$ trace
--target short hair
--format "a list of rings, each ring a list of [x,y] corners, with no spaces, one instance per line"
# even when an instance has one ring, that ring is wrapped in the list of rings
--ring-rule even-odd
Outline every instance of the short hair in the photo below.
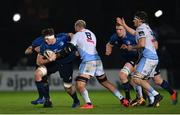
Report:
[[[148,16],[146,12],[144,11],[138,11],[136,12],[134,17],[138,19],[142,20],[143,23],[148,23]]]
[[[81,27],[86,28],[86,22],[83,20],[78,20],[75,22],[75,26],[77,26]]]
[[[41,32],[44,37],[47,36],[55,35],[54,34],[54,29],[52,28],[45,28],[47,29],[43,29]]]

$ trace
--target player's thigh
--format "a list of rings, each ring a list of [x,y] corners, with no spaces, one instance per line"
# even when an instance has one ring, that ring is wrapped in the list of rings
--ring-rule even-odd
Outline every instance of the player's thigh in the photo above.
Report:
[[[155,75],[151,75],[154,74],[155,69],[158,63],[158,60],[154,60],[145,58],[141,58],[138,64],[136,69],[136,73],[141,74],[144,76],[149,76],[153,77]]]
[[[86,62],[82,62],[80,65],[79,70],[81,76],[84,75],[82,76],[87,76],[85,75],[90,76],[95,76],[96,66],[96,62],[94,61],[90,61]]]
[[[60,69],[59,67],[59,72],[60,76],[63,80],[63,82],[67,83],[71,83],[72,82],[73,74],[73,64],[71,63],[65,63],[67,64],[62,64]]]
[[[97,60],[96,63],[95,68],[96,66],[95,75],[96,76],[101,76],[105,74],[102,62],[101,60]]]

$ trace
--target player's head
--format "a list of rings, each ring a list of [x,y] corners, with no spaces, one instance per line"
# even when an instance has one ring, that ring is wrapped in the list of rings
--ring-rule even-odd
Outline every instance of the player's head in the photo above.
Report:
[[[136,27],[137,27],[139,23],[148,23],[148,16],[146,12],[142,11],[137,11],[134,16],[134,20],[133,21]]]
[[[54,29],[52,28],[47,28],[42,30],[42,34],[46,43],[49,44],[53,44],[55,40]]]
[[[116,32],[118,36],[118,37],[123,38],[124,38],[124,37],[126,33],[126,31],[124,27],[118,23],[116,23]]]
[[[74,28],[75,26],[75,31],[77,32],[82,30],[82,29],[86,28],[86,22],[83,20],[77,20],[75,23]]]

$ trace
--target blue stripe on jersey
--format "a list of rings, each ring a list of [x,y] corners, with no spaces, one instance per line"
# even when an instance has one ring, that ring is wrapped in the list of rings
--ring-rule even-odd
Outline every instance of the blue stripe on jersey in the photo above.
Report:
[[[81,56],[82,62],[91,61],[100,60],[100,57],[97,53],[92,55],[87,53],[87,52],[82,51],[84,50],[79,49],[79,52]]]
[[[150,59],[157,60],[158,58],[157,54],[152,52],[152,51],[146,48],[144,48],[143,52],[143,56]]]

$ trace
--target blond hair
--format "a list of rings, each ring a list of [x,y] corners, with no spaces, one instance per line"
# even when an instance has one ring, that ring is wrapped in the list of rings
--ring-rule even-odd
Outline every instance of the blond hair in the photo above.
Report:
[[[86,28],[86,22],[83,20],[78,20],[75,22],[75,26],[77,26],[81,27]]]

